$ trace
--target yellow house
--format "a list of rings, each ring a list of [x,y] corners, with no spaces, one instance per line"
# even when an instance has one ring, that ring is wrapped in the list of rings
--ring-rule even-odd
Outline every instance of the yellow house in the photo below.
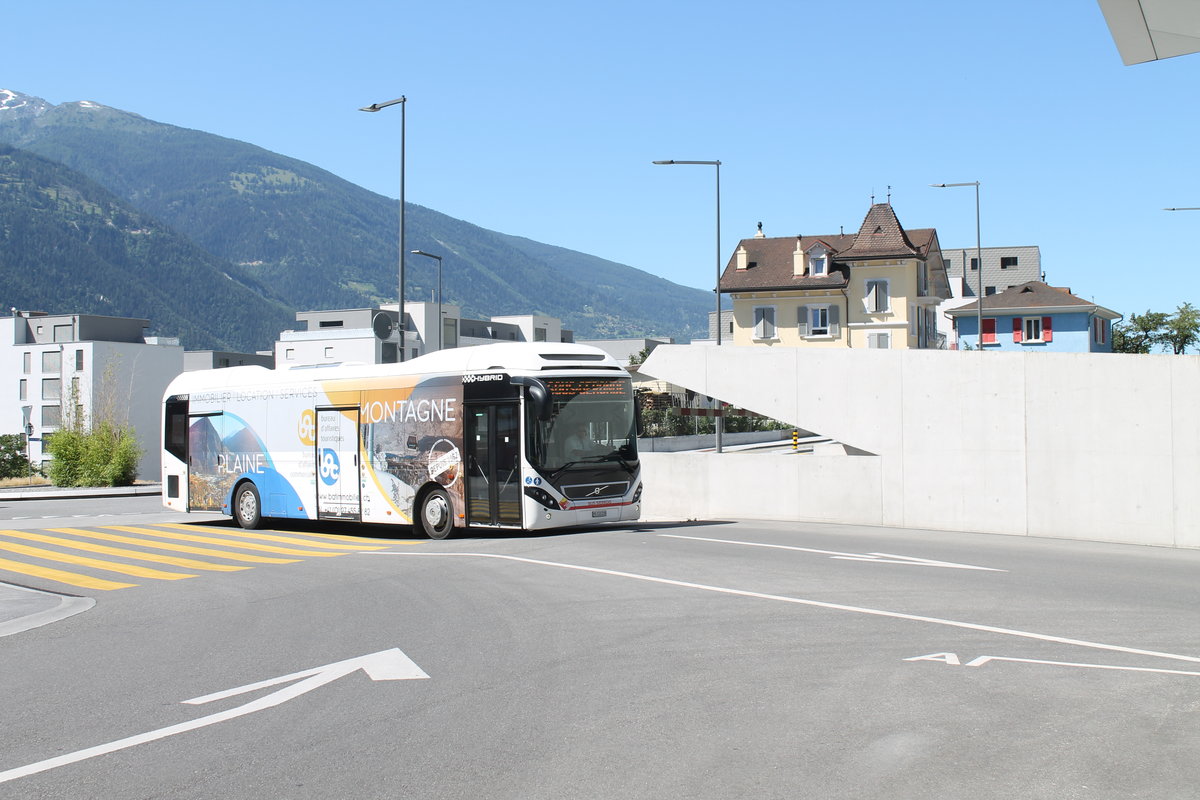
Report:
[[[937,332],[937,304],[951,296],[935,228],[904,231],[889,203],[872,204],[857,235],[766,237],[760,228],[755,237],[741,240],[720,280],[721,292],[733,298],[733,341],[735,345],[806,347],[915,348],[944,348],[945,336]]]

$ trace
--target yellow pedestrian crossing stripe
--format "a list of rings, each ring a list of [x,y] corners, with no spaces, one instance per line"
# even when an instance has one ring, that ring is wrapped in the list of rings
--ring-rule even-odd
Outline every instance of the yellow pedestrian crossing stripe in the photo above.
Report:
[[[210,526],[164,523],[151,526],[110,525],[97,528],[56,528],[41,530],[0,530],[0,582],[6,573],[35,577],[72,587],[103,591],[133,587],[139,585],[62,567],[63,565],[148,580],[177,580],[195,577],[197,572],[231,572],[252,569],[254,565],[292,564],[303,558],[325,558],[415,543],[311,533],[254,532]]]
[[[8,571],[30,576],[39,577],[77,587],[104,590],[127,588],[137,584],[122,583],[95,578],[82,574],[38,566],[4,559],[0,559],[0,570]]]

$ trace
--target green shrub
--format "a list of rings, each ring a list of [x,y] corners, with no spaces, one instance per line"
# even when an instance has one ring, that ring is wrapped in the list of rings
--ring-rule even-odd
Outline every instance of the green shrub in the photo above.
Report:
[[[48,474],[54,485],[66,487],[93,486],[125,486],[133,483],[141,453],[132,429],[104,421],[86,432],[71,428],[60,430],[51,437],[48,449],[53,458],[48,467]]]
[[[5,434],[0,436],[0,478],[27,477],[30,473],[30,465],[26,455],[24,439],[21,434]]]

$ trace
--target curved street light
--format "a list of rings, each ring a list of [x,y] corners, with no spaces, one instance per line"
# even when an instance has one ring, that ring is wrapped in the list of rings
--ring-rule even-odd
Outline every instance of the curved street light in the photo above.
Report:
[[[438,350],[443,349],[443,340],[442,301],[442,257],[417,249],[409,251],[410,253],[437,260],[438,278]]]
[[[405,288],[405,144],[406,96],[382,103],[374,103],[358,110],[366,112],[377,112],[385,108],[397,105],[401,105],[400,170],[399,219],[399,238],[398,242],[399,256],[398,279],[398,321],[400,341],[399,362],[405,362],[406,338],[407,326],[405,320],[404,302]]]
[[[716,304],[716,343],[719,349],[722,337],[721,302],[720,280],[722,263],[720,213],[720,166],[722,162],[718,160],[656,160],[651,163],[658,165],[699,165],[714,166],[716,174],[716,282],[715,286]],[[715,451],[721,454],[724,421],[718,399],[717,415],[715,417]]]

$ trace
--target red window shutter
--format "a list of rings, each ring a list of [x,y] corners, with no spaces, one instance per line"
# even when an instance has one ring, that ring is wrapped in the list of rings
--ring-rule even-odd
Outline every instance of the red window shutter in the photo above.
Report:
[[[1100,344],[1107,344],[1107,334],[1109,322],[1106,320],[1100,320]]]
[[[996,343],[996,318],[983,318],[982,344]]]
[[[1053,338],[1052,323],[1052,317],[1047,316],[1042,318],[1042,337],[1044,342],[1051,342]]]
[[[1012,329],[1013,341],[1016,343],[1021,343],[1023,336],[1023,319],[1014,317],[1012,321]]]

